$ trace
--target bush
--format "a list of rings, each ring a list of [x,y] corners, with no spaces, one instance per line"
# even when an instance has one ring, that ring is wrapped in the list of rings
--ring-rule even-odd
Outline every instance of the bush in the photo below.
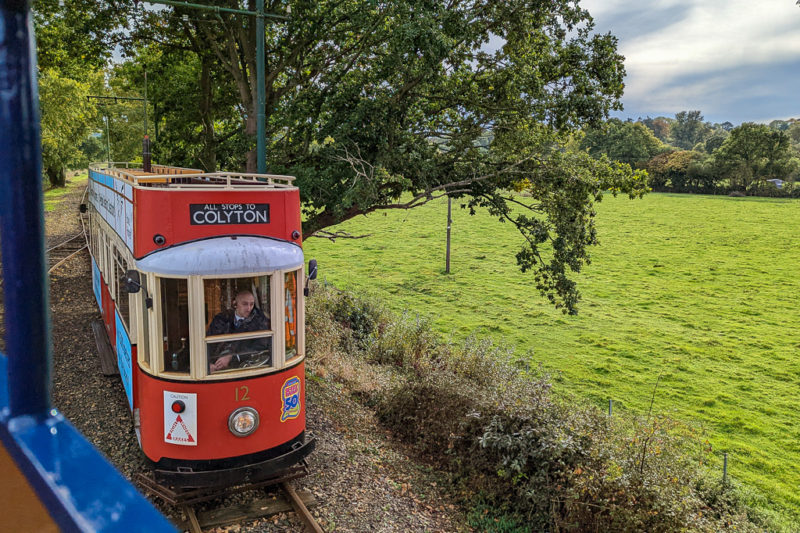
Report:
[[[316,349],[331,357],[330,345],[341,345],[342,339],[355,338],[358,351],[345,356],[362,360],[361,371],[353,371],[350,360],[339,373],[357,395],[375,408],[381,421],[400,438],[412,444],[429,461],[452,473],[455,479],[472,494],[480,494],[487,505],[501,511],[493,520],[499,531],[515,531],[516,517],[522,517],[532,531],[638,531],[661,532],[684,531],[762,531],[755,523],[768,521],[751,515],[739,488],[710,481],[701,466],[707,458],[687,455],[686,450],[701,449],[696,438],[664,417],[649,417],[628,421],[608,417],[597,409],[553,397],[549,376],[542,372],[516,368],[509,349],[472,337],[460,344],[441,342],[425,318],[392,317],[380,305],[324,287],[309,300],[309,339],[325,339],[325,344],[313,344],[311,359],[317,358]],[[341,337],[338,343],[329,336],[336,330]],[[361,331],[346,330],[352,324]]]
[[[418,373],[422,371],[419,365],[423,359],[436,351],[438,342],[437,336],[433,333],[429,321],[418,316],[412,319],[405,313],[398,317],[389,319],[380,323],[380,327],[371,329],[368,342],[364,343],[366,356],[370,362],[412,368]]]

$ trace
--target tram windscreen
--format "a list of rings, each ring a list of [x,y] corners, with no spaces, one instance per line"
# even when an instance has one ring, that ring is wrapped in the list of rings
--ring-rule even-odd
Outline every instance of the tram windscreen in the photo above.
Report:
[[[271,275],[239,278],[209,279],[204,280],[207,358],[208,369],[210,373],[228,370],[272,366],[273,343],[271,322],[270,291]]]

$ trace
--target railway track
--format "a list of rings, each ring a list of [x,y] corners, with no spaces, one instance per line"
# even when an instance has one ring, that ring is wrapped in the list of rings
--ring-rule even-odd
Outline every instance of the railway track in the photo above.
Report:
[[[85,215],[82,213],[79,215],[81,224],[81,231],[63,240],[57,244],[48,248],[46,252],[48,260],[48,273],[52,273],[61,266],[87,248],[88,244]],[[85,203],[88,187],[82,197],[81,203]]]
[[[204,489],[176,489],[161,484],[150,474],[137,473],[135,480],[141,489],[180,509],[186,518],[183,527],[193,533],[201,533],[205,529],[239,523],[293,510],[304,525],[305,532],[314,533],[325,533],[308,508],[316,503],[314,498],[308,491],[298,491],[292,486],[291,481],[308,474],[307,465],[303,464],[295,466],[275,477],[263,481],[233,486],[223,486]],[[247,503],[198,511],[201,504],[225,498],[238,493],[265,489],[277,486],[283,496],[283,500],[274,497],[251,500]]]

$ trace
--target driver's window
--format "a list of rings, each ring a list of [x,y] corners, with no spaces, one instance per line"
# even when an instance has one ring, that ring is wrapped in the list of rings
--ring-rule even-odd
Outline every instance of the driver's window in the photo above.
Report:
[[[160,282],[164,365],[164,371],[188,374],[190,370],[188,300],[187,279],[175,279],[161,278]]]
[[[270,305],[270,291],[271,275],[239,278],[209,279],[204,280],[207,363],[209,373],[256,367],[267,367],[272,365],[273,342],[272,333],[272,315]]]

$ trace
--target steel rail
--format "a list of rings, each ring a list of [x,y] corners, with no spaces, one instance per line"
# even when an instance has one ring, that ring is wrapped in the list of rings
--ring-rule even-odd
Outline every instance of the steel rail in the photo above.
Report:
[[[48,274],[52,273],[59,267],[79,253],[88,248],[88,238],[86,230],[86,226],[83,215],[78,215],[81,223],[81,231],[61,242],[47,249],[46,251],[49,260],[52,260],[50,253],[70,243],[81,236],[84,238],[84,244],[64,257],[48,268]],[[88,193],[88,185],[82,197],[81,202],[82,204],[84,202]]]
[[[67,262],[70,259],[88,247],[84,244],[83,246],[66,257],[57,262],[56,264],[49,268],[48,272],[49,274],[56,270],[60,266]]]
[[[308,532],[313,533],[324,533],[324,531],[307,508],[289,482],[281,482],[281,487],[288,497],[290,503],[298,516],[304,523]]]
[[[84,233],[80,232],[72,236],[59,243],[48,248],[47,248],[46,252],[48,253],[70,242],[83,235],[83,234]]]

